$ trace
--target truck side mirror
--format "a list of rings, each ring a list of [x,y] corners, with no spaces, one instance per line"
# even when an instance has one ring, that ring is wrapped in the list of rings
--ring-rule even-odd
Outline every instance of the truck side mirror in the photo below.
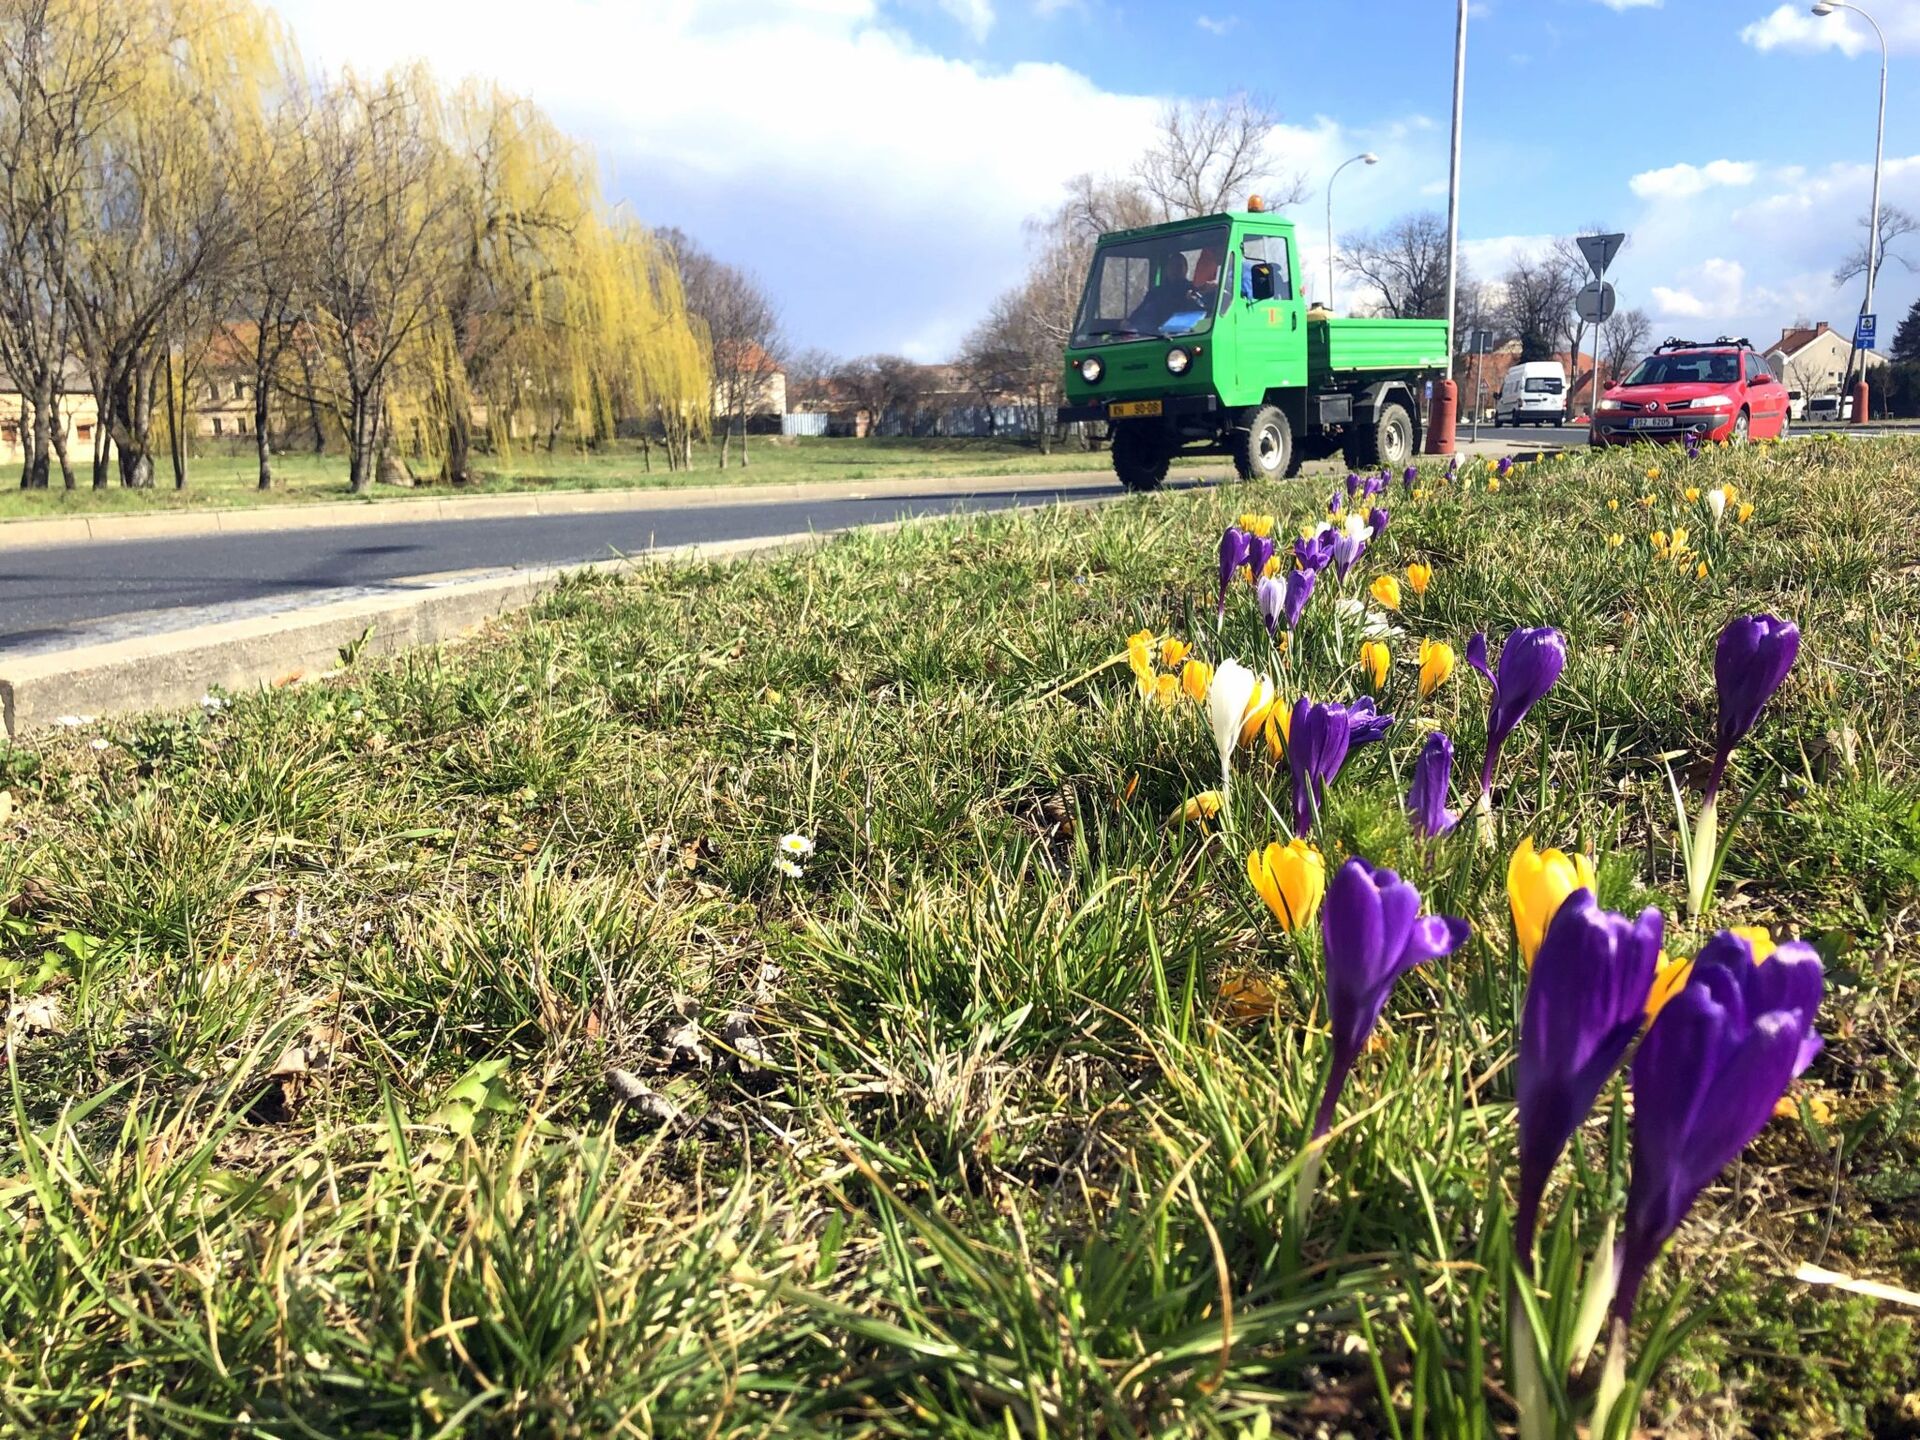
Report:
[[[1273,265],[1268,262],[1257,262],[1251,266],[1250,276],[1249,299],[1256,303],[1272,301],[1276,296],[1275,273]]]

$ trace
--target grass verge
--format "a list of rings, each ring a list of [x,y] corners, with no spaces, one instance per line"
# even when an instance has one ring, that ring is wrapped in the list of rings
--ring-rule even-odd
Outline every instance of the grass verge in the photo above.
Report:
[[[1132,630],[1181,635],[1213,659],[1267,653],[1244,586],[1215,631],[1213,542],[1232,513],[1271,509],[1284,536],[1327,503],[1319,487],[1243,487],[858,535],[780,563],[577,581],[475,643],[1,753],[8,1134],[0,1178],[0,1427],[23,1434],[1495,1435],[1512,1424],[1500,1309],[1512,1151],[1513,1017],[1521,985],[1502,891],[1506,855],[1523,835],[1599,854],[1603,903],[1660,903],[1689,947],[1663,764],[1701,765],[1712,748],[1712,639],[1727,616],[1772,608],[1801,624],[1807,648],[1729,782],[1758,792],[1723,880],[1722,917],[1814,938],[1828,960],[1827,1049],[1781,1118],[1710,1191],[1651,1283],[1701,1313],[1645,1414],[1667,1434],[1890,1435],[1920,1414],[1915,1312],[1791,1279],[1800,1262],[1920,1289],[1920,1086],[1913,1055],[1920,818],[1913,675],[1920,648],[1920,444],[1798,444],[1736,452],[1585,455],[1405,501],[1348,588],[1419,559],[1436,570],[1425,596],[1406,595],[1382,706],[1402,718],[1334,783],[1323,845],[1394,866],[1475,930],[1466,949],[1407,978],[1350,1086],[1307,1233],[1285,1217],[1327,1050],[1317,961],[1275,928],[1245,882],[1246,849],[1278,837],[1287,784],[1255,756],[1214,824],[1168,823],[1218,772],[1201,714],[1141,703],[1118,653]],[[1477,758],[1486,694],[1466,666],[1424,701],[1415,694],[1415,641],[1550,622],[1568,637],[1567,674],[1509,746],[1489,848],[1467,826],[1431,845],[1410,835],[1400,801],[1421,730],[1440,725]],[[1590,1248],[1618,1194],[1621,1106],[1604,1101],[1549,1201],[1556,1237]],[[1357,640],[1317,600],[1292,655],[1323,699],[1358,692]],[[1693,490],[1730,480],[1756,509],[1717,528]],[[1679,524],[1708,570],[1663,559],[1646,537]],[[813,842],[797,878],[777,866],[785,833]]]

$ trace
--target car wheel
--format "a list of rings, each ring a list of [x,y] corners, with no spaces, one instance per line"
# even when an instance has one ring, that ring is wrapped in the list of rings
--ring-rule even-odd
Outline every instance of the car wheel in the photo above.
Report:
[[[1145,492],[1157,489],[1165,478],[1170,465],[1171,451],[1164,428],[1152,422],[1131,422],[1117,425],[1114,429],[1111,445],[1113,468],[1122,485],[1130,491]]]
[[[1242,479],[1272,480],[1296,474],[1299,464],[1289,421],[1284,412],[1276,406],[1262,405],[1254,412],[1245,430],[1236,430],[1233,436],[1235,469]]]
[[[1749,438],[1750,420],[1749,413],[1743,409],[1735,419],[1732,432],[1729,438],[1731,444],[1738,446],[1746,444]]]

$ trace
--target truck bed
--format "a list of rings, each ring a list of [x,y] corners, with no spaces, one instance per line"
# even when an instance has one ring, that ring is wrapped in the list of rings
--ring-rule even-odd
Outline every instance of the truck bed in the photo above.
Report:
[[[1317,376],[1343,372],[1427,370],[1444,371],[1447,367],[1447,326],[1444,320],[1402,320],[1361,317],[1338,317],[1308,322],[1308,356],[1310,373]]]

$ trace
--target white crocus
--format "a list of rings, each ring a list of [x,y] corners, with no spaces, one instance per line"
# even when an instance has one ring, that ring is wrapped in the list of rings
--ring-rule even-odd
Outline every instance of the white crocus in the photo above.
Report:
[[[1239,742],[1246,715],[1262,693],[1271,694],[1271,684],[1237,661],[1229,659],[1222,662],[1215,671],[1207,696],[1207,710],[1220,759],[1222,777],[1221,788],[1223,799],[1229,787],[1232,755]]]
[[[1724,488],[1716,487],[1705,492],[1706,502],[1716,526],[1720,525],[1728,503],[1728,498]]]
[[[1370,542],[1375,536],[1374,527],[1358,514],[1348,513],[1344,523],[1344,533],[1350,539],[1361,542]]]

